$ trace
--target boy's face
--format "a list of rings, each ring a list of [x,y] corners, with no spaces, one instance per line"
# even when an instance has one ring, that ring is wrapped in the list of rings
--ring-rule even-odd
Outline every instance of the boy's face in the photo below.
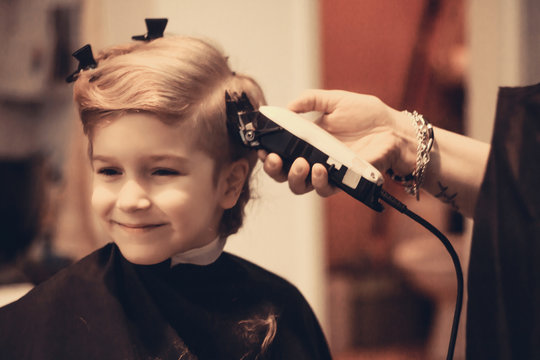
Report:
[[[125,115],[114,120],[109,124],[95,129],[92,142],[93,148],[92,163],[94,171],[92,205],[108,232],[123,254],[129,261],[139,264],[153,264],[163,261],[177,253],[204,246],[216,238],[218,226],[224,209],[230,207],[225,202],[227,181],[220,173],[216,184],[214,177],[214,160],[192,145],[193,134],[181,126],[166,125],[151,115],[135,113]]]

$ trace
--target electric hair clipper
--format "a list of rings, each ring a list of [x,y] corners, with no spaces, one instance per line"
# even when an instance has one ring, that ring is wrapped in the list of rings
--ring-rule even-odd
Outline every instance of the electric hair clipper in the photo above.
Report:
[[[316,162],[324,165],[327,170],[330,183],[371,208],[379,212],[383,210],[383,206],[379,201],[383,180],[381,173],[369,163],[357,157],[353,151],[326,131],[310,121],[293,112],[283,108],[271,106],[261,106],[258,111],[254,109],[246,94],[230,94],[226,92],[226,99],[229,133],[245,146],[256,149],[261,149],[280,155],[283,161],[285,172],[289,169],[295,159],[299,157],[305,158],[312,167]]]

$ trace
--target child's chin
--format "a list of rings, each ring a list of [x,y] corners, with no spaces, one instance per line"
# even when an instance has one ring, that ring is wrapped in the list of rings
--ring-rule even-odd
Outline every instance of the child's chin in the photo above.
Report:
[[[122,246],[118,245],[120,250],[125,259],[134,264],[139,265],[152,265],[160,263],[166,260],[170,257],[168,254],[154,252],[144,247],[140,247],[135,248],[131,246]]]

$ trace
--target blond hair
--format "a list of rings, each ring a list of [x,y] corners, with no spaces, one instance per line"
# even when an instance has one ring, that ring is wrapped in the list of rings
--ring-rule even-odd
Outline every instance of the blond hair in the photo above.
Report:
[[[236,93],[246,92],[255,108],[265,104],[265,100],[261,88],[252,78],[232,72],[223,53],[218,48],[203,40],[190,37],[175,36],[161,38],[148,42],[136,42],[112,47],[100,52],[96,58],[98,67],[80,72],[74,86],[74,99],[77,105],[85,133],[91,138],[94,127],[107,122],[123,114],[133,112],[145,112],[155,115],[162,121],[169,124],[182,123],[194,132],[195,145],[215,160],[217,174],[221,166],[242,158],[248,159],[250,164],[250,174],[256,160],[255,154],[231,139],[228,133],[225,100],[225,92]],[[219,235],[225,237],[238,231],[242,224],[245,206],[250,197],[249,181],[246,181],[237,203],[234,207],[225,211],[219,227]]]

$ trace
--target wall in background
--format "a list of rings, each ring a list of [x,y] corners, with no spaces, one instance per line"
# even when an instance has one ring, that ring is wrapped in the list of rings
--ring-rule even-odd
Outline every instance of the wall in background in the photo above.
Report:
[[[468,18],[468,37],[470,53],[470,64],[468,74],[468,87],[467,134],[483,141],[490,142],[492,134],[495,116],[496,103],[498,88],[502,86],[520,86],[529,85],[540,82],[540,24],[540,2],[533,0],[469,0],[467,12]]]

